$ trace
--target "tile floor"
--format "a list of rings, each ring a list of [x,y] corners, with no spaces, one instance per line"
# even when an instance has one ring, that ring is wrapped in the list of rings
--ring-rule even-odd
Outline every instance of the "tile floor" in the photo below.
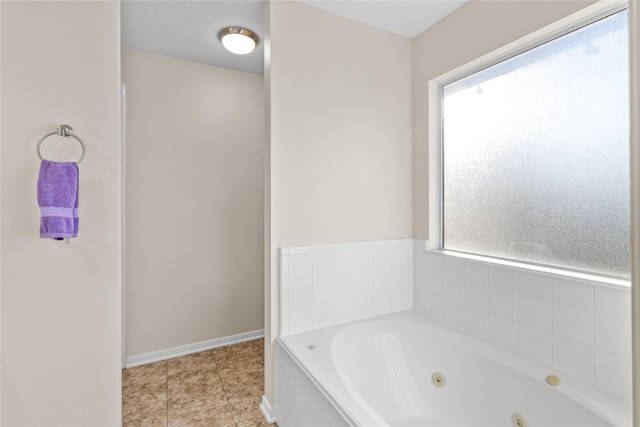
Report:
[[[263,394],[264,374],[263,340],[261,339],[206,351],[168,360],[123,370],[123,427],[261,427],[268,426],[259,408]]]

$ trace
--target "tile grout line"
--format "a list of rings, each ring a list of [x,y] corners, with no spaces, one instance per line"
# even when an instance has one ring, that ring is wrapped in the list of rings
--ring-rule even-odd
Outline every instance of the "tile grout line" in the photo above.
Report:
[[[218,360],[214,355],[214,358],[216,366],[216,371],[220,380],[220,381],[225,398],[226,406],[227,404],[227,409],[231,415],[234,425],[235,426],[237,426],[238,422],[237,424],[235,417],[234,412],[231,407],[227,393],[227,387],[225,387],[225,383],[220,373],[220,369]]]
[[[167,411],[166,413],[167,417],[167,427],[169,427],[169,362],[165,362],[164,371],[164,385],[165,391],[167,398],[167,407],[166,405]]]

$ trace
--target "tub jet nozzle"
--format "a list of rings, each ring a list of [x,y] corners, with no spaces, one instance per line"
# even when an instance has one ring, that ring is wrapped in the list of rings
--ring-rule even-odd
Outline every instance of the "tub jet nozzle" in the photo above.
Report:
[[[527,423],[522,415],[518,413],[514,413],[511,418],[512,423],[514,427],[527,427]]]
[[[432,380],[433,384],[437,387],[442,387],[446,384],[446,380],[445,376],[441,373],[440,372],[436,372],[432,374]]]

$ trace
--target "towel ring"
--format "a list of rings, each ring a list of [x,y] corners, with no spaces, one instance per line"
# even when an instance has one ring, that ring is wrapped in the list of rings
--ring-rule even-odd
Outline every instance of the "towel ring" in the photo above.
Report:
[[[42,137],[38,142],[36,147],[37,155],[40,160],[44,160],[42,156],[40,151],[40,147],[43,141],[50,136],[55,135],[66,137],[70,136],[77,140],[80,145],[82,149],[82,153],[80,159],[75,163],[80,164],[83,160],[86,153],[86,149],[84,144],[78,136],[73,133],[73,129],[69,125],[63,124],[58,126],[57,131],[49,133]]]

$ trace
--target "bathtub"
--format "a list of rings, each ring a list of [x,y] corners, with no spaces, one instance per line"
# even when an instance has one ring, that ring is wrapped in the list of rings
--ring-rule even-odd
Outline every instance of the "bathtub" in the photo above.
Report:
[[[276,350],[276,401],[278,427],[331,426],[581,426],[632,426],[631,400],[566,373],[558,371],[511,351],[488,343],[438,321],[412,311],[404,311],[391,314],[277,338]]]

